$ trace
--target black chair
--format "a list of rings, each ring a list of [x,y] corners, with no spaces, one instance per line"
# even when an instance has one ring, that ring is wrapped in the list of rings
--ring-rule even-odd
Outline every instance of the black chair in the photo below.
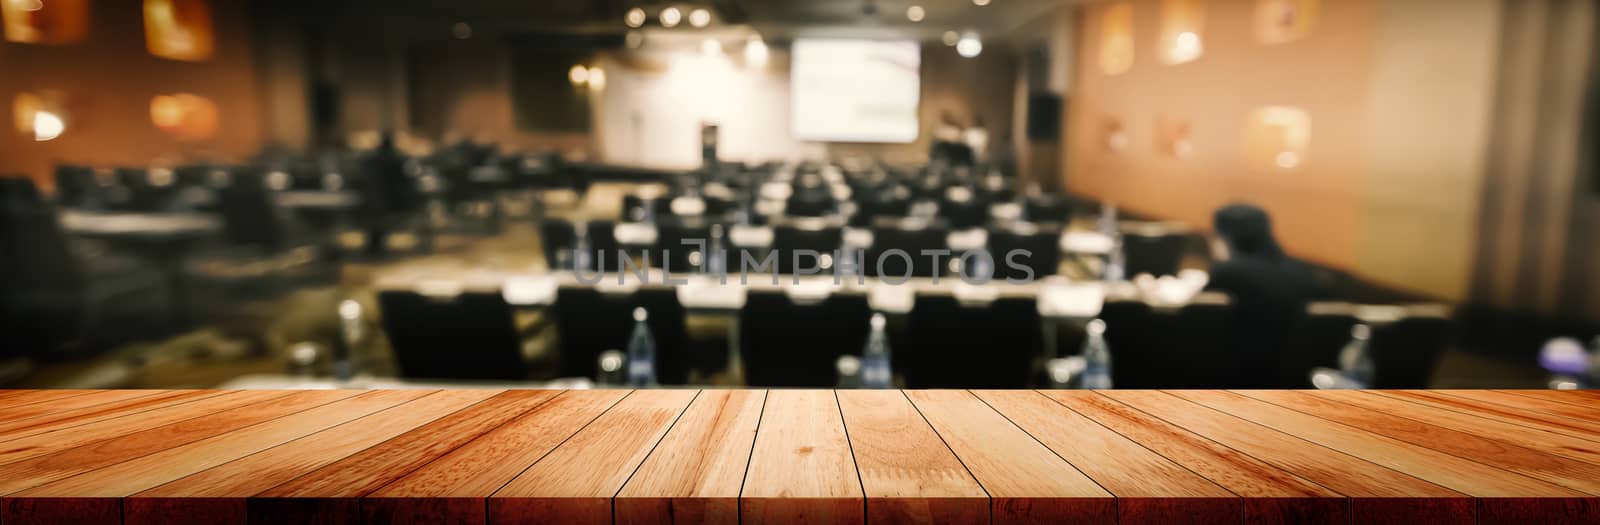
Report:
[[[797,303],[784,293],[772,291],[752,291],[747,297],[739,319],[741,349],[747,385],[764,387],[804,387],[831,388],[837,384],[835,362],[842,355],[860,355],[870,330],[869,323],[872,312],[864,295],[832,295],[815,303]]]
[[[668,269],[673,275],[702,272],[711,254],[705,253],[713,247],[712,225],[701,217],[674,217],[657,224],[657,242],[651,262],[655,267]],[[721,238],[722,248],[727,251],[726,238]]]
[[[539,223],[541,247],[549,269],[572,270],[574,265],[574,248],[576,244],[577,233],[573,224],[569,221],[557,218],[547,218]]]
[[[57,203],[62,206],[85,209],[97,209],[105,205],[104,196],[99,194],[100,187],[96,180],[94,169],[86,166],[66,165],[58,165],[54,172],[56,199]]]
[[[672,289],[641,289],[628,294],[607,293],[588,287],[564,287],[558,290],[553,310],[560,341],[559,370],[561,376],[596,378],[598,356],[606,350],[626,351],[635,323],[632,313],[636,307],[643,307],[648,313],[647,323],[655,340],[657,380],[663,384],[682,384],[687,381],[689,357],[687,347],[686,312]]]
[[[959,230],[969,229],[983,226],[988,222],[989,208],[988,202],[980,198],[969,189],[964,187],[955,187],[946,191],[939,204],[940,216],[947,221],[952,229]]]
[[[1281,388],[1311,388],[1310,373],[1316,367],[1338,368],[1338,355],[1351,338],[1352,328],[1360,322],[1355,315],[1355,304],[1339,302],[1323,302],[1310,305],[1306,314],[1302,316],[1291,326],[1277,374],[1274,378]]]
[[[1185,246],[1186,234],[1159,227],[1135,228],[1123,231],[1122,237],[1122,248],[1125,259],[1125,276],[1134,276],[1144,273],[1156,276],[1175,275],[1180,269]]]
[[[823,274],[833,271],[833,253],[841,248],[843,242],[842,229],[838,226],[817,221],[809,224],[782,224],[774,227],[773,246],[777,253],[777,265],[781,274],[790,275],[794,274],[800,266],[819,269]],[[803,251],[815,252],[817,254],[801,253]]]
[[[166,278],[161,269],[144,261],[108,250],[98,244],[73,239],[63,230],[53,206],[43,200],[30,179],[15,177],[0,177],[0,250],[7,254],[0,263],[0,300],[4,315],[0,344],[13,353],[48,359],[82,356],[120,342],[158,336],[170,328],[171,297]]]
[[[1230,346],[1230,332],[1233,328],[1233,307],[1225,295],[1211,293],[1195,297],[1188,303],[1178,307],[1159,307],[1153,310],[1151,328],[1155,337],[1151,366],[1161,368],[1160,388],[1235,388],[1254,383],[1256,371],[1243,355]],[[1124,358],[1116,363],[1128,362]]]
[[[409,291],[384,291],[378,297],[383,326],[394,353],[402,377],[433,379],[516,380],[527,379],[528,367],[522,351],[521,339],[516,331],[511,308],[498,293],[464,293],[447,297],[429,296]]]
[[[1393,323],[1380,327],[1374,331],[1371,346],[1376,374],[1374,388],[1387,389],[1410,389],[1427,388],[1440,357],[1453,338],[1454,324],[1445,314],[1430,312],[1418,312],[1419,307],[1412,307],[1407,316]],[[1434,310],[1443,310],[1443,307],[1430,307]]]
[[[849,220],[852,227],[869,227],[880,218],[896,219],[905,217],[909,212],[911,204],[911,190],[901,184],[855,190],[853,198],[858,210]]]
[[[1028,223],[1018,223],[1005,227],[990,228],[988,235],[988,250],[995,259],[995,278],[1003,280],[1041,279],[1056,274],[1059,269],[1061,258],[1059,243],[1060,232],[1056,228]]]
[[[1071,210],[1069,202],[1063,197],[1053,194],[1037,194],[1028,197],[1024,203],[1024,219],[1034,222],[1044,222],[1064,224],[1070,220]]]
[[[951,296],[926,296],[918,295],[910,315],[910,348],[894,348],[895,359],[905,359],[906,381],[909,388],[1018,388],[1026,386],[1034,363],[1040,354],[1041,325],[1035,299],[999,298],[987,304],[968,305]]]
[[[1112,356],[1112,375],[1114,388],[1161,388],[1170,376],[1167,364],[1158,360],[1160,339],[1154,328],[1155,324],[1154,313],[1148,304],[1136,297],[1107,297],[1099,317],[1105,324],[1104,338]],[[1079,355],[1080,348],[1063,348],[1062,353],[1070,355]]]
[[[868,276],[899,278],[907,276],[930,278],[936,275],[947,275],[948,268],[943,259],[937,264],[928,256],[922,254],[922,250],[948,250],[947,241],[949,228],[941,224],[915,220],[881,221],[873,226],[873,245],[867,252],[864,270]],[[896,250],[905,254],[891,253]]]

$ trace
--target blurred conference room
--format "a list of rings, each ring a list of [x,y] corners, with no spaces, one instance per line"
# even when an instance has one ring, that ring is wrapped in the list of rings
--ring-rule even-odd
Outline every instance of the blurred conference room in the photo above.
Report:
[[[0,388],[1114,388],[1592,388],[1600,386],[1600,211],[1595,0],[498,0],[351,2],[192,0],[0,0],[0,123]]]

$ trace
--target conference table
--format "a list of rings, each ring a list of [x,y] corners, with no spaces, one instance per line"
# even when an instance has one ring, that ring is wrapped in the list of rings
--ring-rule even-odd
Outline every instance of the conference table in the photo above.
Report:
[[[212,214],[185,212],[148,213],[142,212],[108,212],[73,210],[62,210],[58,216],[63,230],[74,236],[97,239],[116,244],[152,261],[165,272],[172,294],[174,323],[181,326],[188,324],[190,314],[188,291],[183,262],[193,248],[202,241],[223,234],[225,224],[221,218]]]
[[[504,390],[216,390],[0,391],[0,523],[162,524],[219,523],[1242,523],[1595,523],[1600,516],[1600,393],[1593,391],[1426,391]]]

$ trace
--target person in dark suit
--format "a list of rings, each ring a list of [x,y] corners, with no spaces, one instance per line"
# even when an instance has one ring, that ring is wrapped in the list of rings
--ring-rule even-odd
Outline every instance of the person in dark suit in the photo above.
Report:
[[[1235,306],[1235,326],[1231,337],[1237,374],[1234,384],[1243,388],[1283,388],[1304,387],[1304,378],[1283,369],[1284,353],[1294,351],[1286,346],[1291,328],[1305,312],[1307,304],[1323,295],[1319,282],[1310,266],[1285,254],[1275,240],[1269,215],[1259,207],[1247,204],[1232,204],[1219,209],[1214,216],[1214,229],[1227,246],[1228,258],[1212,263],[1207,289],[1229,294]]]

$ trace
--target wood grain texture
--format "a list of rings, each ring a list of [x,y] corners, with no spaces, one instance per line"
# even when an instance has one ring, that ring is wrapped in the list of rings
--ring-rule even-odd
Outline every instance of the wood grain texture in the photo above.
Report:
[[[1482,437],[1383,412],[1365,409],[1336,401],[1337,397],[1306,394],[1288,391],[1252,391],[1244,395],[1302,412],[1315,413],[1318,417],[1477,462],[1486,465],[1564,486],[1593,495],[1600,494],[1600,466],[1536,450],[1516,444]]]
[[[1481,437],[1524,446],[1540,451],[1563,456],[1596,465],[1600,465],[1600,441],[1585,440],[1562,434],[1529,428],[1500,420],[1446,410],[1431,410],[1414,403],[1365,391],[1340,391],[1327,393],[1324,398],[1371,410],[1399,416],[1425,423],[1475,435]]]
[[[1055,391],[1041,391],[1041,393],[1152,451],[1192,471],[1245,498],[1243,517],[1248,523],[1347,523],[1351,522],[1348,499],[1343,495],[1252,457],[1195,434],[1175,425],[1089,391]]]
[[[841,390],[837,396],[866,499],[867,523],[982,523],[988,521],[990,501],[987,493],[902,392],[891,390]]]
[[[1544,503],[1543,513],[1527,515],[1554,519],[1565,516],[1570,503],[1587,499],[1584,494],[1550,483],[1511,473],[1467,459],[1316,417],[1235,393],[1219,392],[1174,392],[1179,396],[1321,444],[1476,497],[1480,514],[1493,511],[1506,502],[1514,502],[1526,512],[1536,509],[1527,498],[1536,498]]]
[[[619,402],[491,496],[487,502],[490,522],[563,525],[570,524],[606,524],[612,521],[611,500],[697,395],[696,390],[663,390],[643,394],[636,392]]]
[[[622,524],[684,523],[737,524],[739,519],[738,501],[757,432],[766,395],[763,390],[706,390],[699,395],[641,465],[614,500],[615,523]]]
[[[158,424],[165,421],[150,422],[142,414],[118,418],[76,428],[33,436],[5,443],[0,448],[0,461],[9,462],[0,468],[0,495],[11,494],[25,489],[211,437],[352,396],[355,392],[333,391],[287,397],[284,393],[262,391],[217,397],[175,407],[166,416],[177,421],[143,430],[148,424]]]
[[[1564,434],[1582,439],[1600,440],[1600,425],[1584,420],[1567,417],[1450,395],[1439,391],[1408,390],[1371,391],[1376,394],[1399,398],[1437,408],[1501,420],[1533,428]]]
[[[191,442],[167,446],[157,451],[8,495],[3,499],[7,510],[18,503],[40,507],[47,505],[92,506],[104,505],[120,508],[121,498],[131,494],[232,460],[327,427],[417,397],[417,392],[375,391],[362,394],[351,392],[330,392],[328,396],[289,396],[281,403],[268,403],[272,407],[295,404],[297,400],[308,399],[315,403],[339,394],[352,394],[326,404],[314,404],[311,408],[297,406],[286,414],[234,430]],[[8,514],[0,514],[0,521],[6,524],[33,523]],[[40,457],[49,461],[53,456]]]
[[[0,405],[8,408],[24,406],[30,404],[64,399],[96,392],[96,390],[66,389],[56,390],[7,390],[5,397],[0,397]]]
[[[1479,390],[1442,390],[1436,392],[1445,395],[1505,406],[1516,409],[1562,417],[1571,418],[1593,423],[1600,423],[1600,407],[1586,404],[1576,404],[1526,395],[1521,395],[1499,391]],[[1572,400],[1574,396],[1562,396]]]
[[[1279,431],[1157,391],[1100,391],[1098,393],[1175,424],[1227,446],[1351,497],[1352,518],[1357,522],[1421,522],[1472,523],[1475,515],[1473,500],[1461,493]]]
[[[742,521],[749,523],[801,524],[821,523],[848,524],[864,522],[864,498],[860,480],[834,392],[813,390],[775,390],[768,393],[745,479],[740,501]]]
[[[973,393],[1118,498],[1118,522],[1122,524],[1187,522],[1192,523],[1237,523],[1243,514],[1242,500],[1235,494],[1113,431],[1034,391],[1022,390],[987,390]]]
[[[92,391],[82,394],[54,400],[18,406],[8,406],[0,409],[0,421],[11,423],[25,422],[33,418],[73,411],[105,404],[142,398],[163,393],[158,390],[106,390],[102,391]]]
[[[1116,523],[1116,508],[1113,496],[1081,472],[968,391],[929,390],[904,392],[991,497],[991,518],[994,523]]]
[[[1600,390],[1496,390],[1494,392],[1529,397],[1546,401],[1557,402],[1586,408],[1593,411],[1590,419],[1600,418]]]
[[[526,412],[422,467],[367,495],[360,503],[365,522],[372,523],[484,523],[487,519],[487,498],[608,410],[630,393],[625,390],[568,391]]]
[[[130,496],[124,502],[124,524],[170,525],[247,521],[247,498],[323,466],[488,398],[501,392],[490,390],[459,390],[434,393],[336,426]]]
[[[155,394],[70,410],[54,410],[49,413],[25,419],[0,419],[0,442],[88,424],[109,419],[131,415],[155,409],[222,395],[225,391],[213,390],[197,391],[163,391]]]

